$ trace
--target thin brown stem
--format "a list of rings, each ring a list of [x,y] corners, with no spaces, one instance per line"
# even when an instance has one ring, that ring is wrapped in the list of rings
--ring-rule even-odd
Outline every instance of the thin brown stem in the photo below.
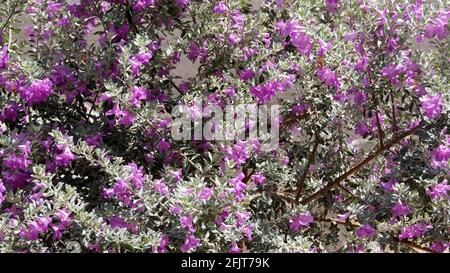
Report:
[[[306,178],[309,171],[310,166],[314,160],[316,155],[317,149],[319,145],[320,137],[319,138],[319,133],[316,133],[315,136],[314,145],[308,157],[307,162],[303,171],[303,173],[297,183],[297,191],[295,200],[297,204],[299,202],[298,201],[304,189],[305,185]]]
[[[398,137],[396,137],[389,143],[383,146],[378,148],[367,157],[359,163],[333,181],[328,184],[323,188],[319,190],[310,196],[301,201],[301,204],[304,205],[308,204],[317,199],[330,190],[337,186],[342,182],[357,172],[388,149],[397,144],[402,140],[412,134],[416,129],[421,126],[418,126],[405,132]]]
[[[378,111],[377,109],[375,113],[376,117],[376,123],[378,132],[378,136],[380,144],[380,147],[383,147],[384,145],[384,133],[381,127],[381,125]]]
[[[391,92],[390,96],[391,98],[392,110],[393,126],[393,130],[394,134],[396,132],[398,127],[397,126],[396,108],[394,95],[392,91]]]

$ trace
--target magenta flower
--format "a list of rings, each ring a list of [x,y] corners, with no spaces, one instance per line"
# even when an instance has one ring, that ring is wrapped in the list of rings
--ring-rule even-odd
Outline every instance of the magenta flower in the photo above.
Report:
[[[234,240],[232,243],[232,247],[230,249],[230,253],[240,253],[241,251],[242,250],[238,247],[236,242]]]
[[[339,89],[341,84],[336,74],[330,69],[327,67],[325,66],[321,68],[318,68],[316,72],[320,80],[330,87],[334,87],[337,89]]]
[[[193,250],[199,246],[200,244],[200,239],[199,239],[192,235],[189,235],[185,240],[184,244],[180,247],[180,250],[183,252],[188,252],[189,250]]]
[[[246,176],[241,172],[239,175],[229,180],[229,184],[233,186],[232,192],[233,192],[237,201],[242,201],[240,200],[244,199],[246,188],[247,190],[247,185],[241,181]]]
[[[263,175],[259,173],[256,173],[251,176],[251,179],[255,184],[260,186],[263,185],[266,179]]]
[[[180,8],[183,8],[187,7],[190,1],[191,0],[175,0],[175,5]]]
[[[325,0],[327,9],[330,14],[333,14],[338,10],[339,6],[339,0]]]
[[[444,180],[442,183],[436,184],[428,188],[427,191],[428,195],[433,199],[438,199],[448,197],[448,193],[450,190],[450,185],[447,184],[447,180]]]
[[[446,249],[450,247],[450,243],[448,242],[442,241],[438,241],[440,242],[436,242],[431,245],[430,248],[431,249],[439,253],[443,253]]]
[[[425,36],[430,39],[435,37],[439,40],[442,40],[449,35],[448,26],[448,22],[450,18],[450,11],[441,11],[438,16],[431,20],[429,24],[425,27]]]
[[[246,69],[240,72],[240,79],[244,81],[247,81],[255,77],[255,72],[253,70],[249,69]]]
[[[3,183],[2,179],[0,179],[0,206],[1,206],[4,200],[4,196],[3,193],[7,192],[6,191],[6,189]]]
[[[193,224],[193,217],[191,216],[182,216],[181,218],[180,216],[180,221],[181,227],[186,229],[190,232],[194,232],[195,230],[195,228]]]
[[[190,82],[183,81],[185,82],[181,82],[179,85],[179,88],[182,93],[187,93],[189,91],[190,87],[191,87]]]
[[[166,195],[169,194],[169,189],[167,185],[166,185],[162,179],[157,180],[153,181],[153,187],[155,191],[162,195]]]
[[[224,2],[221,1],[217,3],[213,9],[213,12],[217,14],[224,14],[228,12],[228,8]]]
[[[364,224],[362,227],[357,230],[356,231],[356,236],[358,236],[360,238],[372,237],[376,235],[377,231],[373,227],[368,224]]]
[[[423,223],[420,223],[408,226],[403,227],[402,231],[399,236],[399,239],[402,240],[406,238],[413,238],[422,237],[428,230],[428,229],[432,228],[432,225],[427,224],[422,222]]]
[[[356,71],[360,73],[365,71],[367,69],[368,65],[368,58],[366,57],[362,57],[360,61],[357,63],[356,63],[354,68],[355,70]]]
[[[182,180],[182,169],[177,169],[179,170],[174,170],[169,172],[172,177],[173,177],[176,182],[178,182]]]
[[[9,58],[7,47],[6,47],[1,48],[0,46],[0,70],[2,69],[6,69]]]
[[[227,147],[225,152],[226,154],[226,159],[228,160],[232,160],[238,166],[240,166],[245,163],[248,158],[250,157],[250,153],[247,148],[247,144],[245,142],[239,141],[231,147],[229,146]]]
[[[238,211],[235,213],[236,219],[236,227],[239,228],[243,226],[246,221],[250,219],[251,215],[249,212],[245,211]]]
[[[448,167],[448,161],[450,158],[450,148],[445,145],[441,145],[431,151],[431,166],[436,169]]]
[[[397,202],[392,209],[392,213],[394,218],[396,218],[400,216],[404,216],[409,214],[411,211],[411,209],[406,205],[402,204],[402,202]]]
[[[138,1],[134,2],[132,6],[134,11],[137,12],[143,11],[144,10],[150,7],[154,7],[155,5],[156,0],[136,0]]]
[[[160,152],[164,152],[170,150],[171,146],[171,143],[168,141],[164,139],[163,139],[161,140],[160,140],[156,146],[157,148]]]
[[[133,86],[131,92],[132,92],[132,96],[129,101],[133,106],[138,107],[140,106],[140,101],[143,100],[147,99],[147,90],[143,87],[141,87]]]
[[[203,201],[208,201],[211,197],[213,195],[213,191],[212,189],[208,187],[204,187],[198,194],[198,198]]]
[[[68,146],[64,145],[57,148],[61,150],[62,150],[55,158],[56,164],[59,166],[63,166],[67,167],[70,163],[72,161],[77,157],[70,151],[70,150]]]
[[[424,110],[425,114],[429,119],[433,119],[438,118],[441,116],[442,110],[442,98],[441,94],[440,94],[433,96],[429,95],[421,97],[420,100],[422,104],[422,109]]]
[[[298,50],[300,54],[307,56],[309,55],[312,49],[313,45],[313,43],[309,35],[305,34],[307,33],[300,32],[293,35],[291,35],[291,42]]]
[[[20,87],[19,90],[20,95],[23,100],[24,100],[29,104],[31,104],[45,102],[52,92],[53,92],[52,87],[52,82],[48,79],[47,78],[42,80],[37,80],[33,82],[29,85],[24,87]]]
[[[31,221],[27,224],[27,227],[22,229],[19,234],[19,237],[23,238],[25,240],[29,240],[34,241],[39,239],[39,234],[48,232],[48,228],[52,220],[50,217],[46,216],[47,217],[40,217],[35,220]]]
[[[301,229],[308,227],[312,222],[313,224],[314,219],[312,215],[308,213],[304,214],[301,214],[293,218],[289,221],[290,225],[290,229],[296,232]]]

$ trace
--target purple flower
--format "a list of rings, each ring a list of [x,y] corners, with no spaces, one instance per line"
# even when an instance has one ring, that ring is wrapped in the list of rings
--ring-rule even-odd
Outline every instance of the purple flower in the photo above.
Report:
[[[0,46],[0,69],[6,69],[9,58],[7,47],[3,47],[3,49],[2,50]]]
[[[228,12],[228,8],[224,2],[221,1],[217,3],[213,10],[214,13],[219,14],[226,14],[224,13]]]
[[[450,11],[441,11],[438,16],[431,20],[429,24],[425,27],[425,37],[429,38],[430,39],[435,37],[439,40],[443,40],[444,38],[448,36],[448,22],[450,18]]]
[[[233,22],[232,28],[241,29],[244,27],[245,18],[243,14],[243,13],[238,10],[235,10],[231,12],[231,18]]]
[[[35,220],[31,221],[27,224],[27,227],[22,229],[19,233],[19,237],[23,238],[25,240],[38,240],[41,233],[45,233],[48,232],[48,228],[52,220],[50,217],[46,216],[47,217],[40,217]]]
[[[251,213],[246,211],[240,212],[242,211],[238,211],[235,213],[236,219],[236,227],[239,228],[243,226],[246,221],[250,219],[251,215]]]
[[[245,142],[239,141],[231,147],[227,146],[225,153],[226,153],[226,160],[231,161],[231,160],[238,166],[240,166],[245,163],[248,158],[250,157],[250,153],[247,148],[247,144]]]
[[[234,33],[231,33],[229,34],[227,39],[230,44],[234,46],[239,44],[240,40],[241,40],[238,34]]]
[[[181,244],[180,250],[183,252],[187,252],[192,249],[194,249],[198,247],[200,243],[200,239],[199,239],[192,235],[189,235],[185,240],[184,244],[182,246]]]
[[[17,120],[19,110],[22,110],[22,106],[18,104],[14,103],[9,103],[11,104],[7,104],[3,109],[3,113],[0,116],[0,120],[3,120],[16,121],[16,118]]]
[[[404,226],[399,236],[399,239],[402,240],[406,238],[413,238],[422,237],[428,230],[428,229],[432,228],[432,225],[426,225],[428,224],[421,222],[423,223],[420,223],[408,226]]]
[[[266,179],[262,174],[258,173],[251,175],[251,180],[257,185],[263,185]]]
[[[369,130],[365,122],[359,122],[356,127],[355,129],[355,133],[358,134],[363,137],[369,132]]]
[[[145,172],[144,172],[142,167],[140,168],[133,162],[131,163],[130,163],[125,167],[131,171],[131,174],[128,176],[126,178],[127,181],[131,181],[132,185],[134,185],[138,189],[143,187],[143,184],[146,177]]]
[[[182,93],[187,93],[189,91],[190,87],[191,87],[190,82],[182,82],[179,84],[179,88]]]
[[[223,90],[222,92],[226,95],[230,97],[235,97],[236,95],[235,88],[233,87],[228,87],[224,89]]]
[[[53,92],[52,87],[52,83],[47,77],[46,79],[40,80],[36,80],[29,85],[22,87],[19,88],[19,92],[22,99],[26,101],[29,105],[30,104],[45,102],[52,92]]]
[[[182,180],[182,169],[177,169],[179,170],[174,170],[169,172],[176,182],[178,182]]]
[[[189,0],[175,0],[175,5],[180,8],[184,8],[187,7],[188,3],[189,5]]]
[[[164,139],[160,140],[156,146],[159,151],[162,152],[168,151],[171,147],[171,143],[168,141]]]
[[[180,216],[180,221],[181,227],[186,229],[190,231],[188,232],[194,232],[195,230],[195,228],[193,224],[193,217],[191,216],[182,216],[181,218]]]
[[[292,111],[296,116],[300,116],[306,113],[311,107],[311,105],[307,103],[298,104],[298,103],[292,106]]]
[[[241,172],[239,175],[229,180],[229,184],[233,186],[232,192],[233,192],[237,201],[239,201],[243,200],[245,196],[245,192],[247,188],[247,185],[241,180],[244,179],[245,175]]]
[[[341,84],[337,76],[332,70],[325,66],[321,68],[318,68],[316,72],[320,80],[324,82],[327,86],[334,87],[337,89],[339,89]]]
[[[338,10],[339,6],[339,0],[325,0],[327,9],[330,14],[333,14]]]
[[[118,104],[114,104],[111,110],[108,111],[104,114],[108,116],[110,115],[114,115],[117,120],[119,120],[119,124],[126,126],[124,127],[129,127],[133,124],[134,120],[134,118],[129,112],[125,110],[121,110]]]
[[[362,57],[360,61],[356,64],[355,65],[354,69],[356,69],[354,70],[360,73],[363,72],[367,69],[368,65],[368,58],[366,57]]]
[[[76,158],[76,157],[70,150],[68,146],[64,145],[61,146],[57,148],[60,150],[62,150],[55,158],[56,164],[59,166],[63,166],[67,167],[70,163],[70,162]]]
[[[166,195],[169,194],[169,189],[167,185],[165,184],[163,179],[161,179],[153,181],[153,187],[155,191],[162,195]]]
[[[134,120],[134,118],[131,113],[125,110],[118,113],[119,123],[120,124],[126,126],[124,127],[129,127],[133,124]]]
[[[398,75],[399,75],[404,72],[404,68],[402,64],[390,64],[382,68],[381,72],[384,77],[388,78],[393,85],[396,86],[399,84]]]
[[[433,199],[438,199],[447,197],[450,190],[450,185],[447,184],[447,180],[444,180],[442,183],[436,184],[428,188],[427,191],[428,195]]]
[[[279,35],[284,36],[294,36],[302,30],[302,27],[300,23],[296,20],[288,20],[286,21],[279,21],[276,23],[275,24],[275,30],[278,31]]]
[[[377,232],[373,227],[368,224],[364,224],[362,227],[357,230],[356,231],[356,236],[360,237],[361,238],[370,237],[375,236]]]
[[[140,101],[143,100],[147,99],[147,90],[143,87],[141,87],[133,86],[131,90],[132,94],[132,96],[129,101],[133,106],[138,107],[140,106]]]
[[[208,201],[211,197],[213,195],[213,191],[212,189],[208,187],[204,187],[198,194],[198,198],[203,201]]]
[[[85,136],[85,140],[87,144],[91,146],[98,147],[103,141],[102,136],[103,138],[103,134],[99,132],[100,133],[98,133],[94,135],[89,136]]]
[[[137,76],[139,76],[141,67],[147,65],[152,57],[153,57],[153,53],[151,52],[142,52],[137,54],[130,59],[132,75],[136,77]]]
[[[303,228],[304,228],[308,227],[312,222],[313,224],[314,219],[312,215],[308,213],[304,214],[301,214],[293,218],[289,221],[290,225],[290,229],[294,231],[295,232]]]
[[[442,111],[442,98],[441,94],[439,94],[434,96],[428,95],[420,98],[421,104],[426,116],[430,119],[440,118]]]
[[[301,33],[296,33],[293,35],[291,35],[291,41],[292,45],[294,45],[302,55],[308,56],[310,53],[312,49],[313,45],[313,43],[309,35],[305,34],[307,33],[299,32]]]
[[[138,0],[132,4],[134,5],[132,6],[134,11],[139,12],[144,10],[148,8],[149,7],[154,7],[155,5],[156,0]]]
[[[246,81],[253,79],[255,76],[255,72],[252,72],[254,71],[250,69],[246,69],[242,71],[239,74],[239,75],[241,79],[241,80]]]
[[[435,243],[434,243],[430,246],[430,250],[431,249],[439,253],[443,253],[449,246],[450,248],[450,243],[444,241],[440,241]]]
[[[396,218],[400,216],[408,215],[411,211],[411,209],[406,205],[402,204],[402,202],[397,202],[393,208],[392,206],[392,214],[394,218]]]
[[[189,51],[187,55],[188,59],[192,61],[194,63],[198,56],[199,57],[201,62],[205,62],[207,58],[207,52],[205,48],[201,47],[197,44],[195,42],[191,42],[189,46]]]
[[[444,145],[440,145],[431,152],[431,166],[435,169],[437,169],[448,166],[448,161],[450,158],[450,149],[448,146]]]
[[[318,53],[317,51],[317,56],[323,57],[327,51],[329,51],[332,47],[333,43],[331,42],[327,42],[329,43],[324,42],[323,40],[319,38],[318,40],[319,48]]]
[[[240,253],[241,251],[242,250],[238,247],[236,242],[234,240],[232,243],[232,247],[230,249],[230,253]]]
[[[272,99],[278,92],[282,92],[286,90],[288,88],[292,86],[293,82],[293,78],[291,77],[286,77],[281,81],[277,79],[271,80],[261,85],[254,87],[250,87],[250,92],[253,96],[257,98],[259,103],[263,104],[272,100]]]
[[[2,179],[0,179],[0,206],[1,206],[4,200],[4,196],[3,193],[7,192],[6,191],[6,189],[3,183]]]

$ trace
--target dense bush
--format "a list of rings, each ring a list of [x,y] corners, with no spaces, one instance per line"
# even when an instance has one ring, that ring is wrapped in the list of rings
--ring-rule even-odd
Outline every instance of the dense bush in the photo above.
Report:
[[[448,23],[450,12],[447,1],[351,0],[266,1],[258,4],[250,1],[142,0],[3,0],[0,6],[0,252],[169,252],[407,252],[411,251],[448,252],[450,228],[449,215],[449,86]],[[203,115],[192,103],[199,99],[222,108],[242,103],[279,104],[279,147],[271,152],[260,148],[264,140],[215,141],[174,139],[171,134],[172,110],[176,105],[187,105],[192,115]],[[180,77],[179,69],[188,64],[190,76]]]

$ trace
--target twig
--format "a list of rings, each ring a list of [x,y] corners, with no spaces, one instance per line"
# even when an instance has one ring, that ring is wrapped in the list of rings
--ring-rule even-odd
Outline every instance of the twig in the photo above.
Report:
[[[21,1],[19,0],[17,0],[14,4],[13,8],[11,12],[8,16],[5,22],[2,27],[2,31],[4,30],[11,19],[17,7],[19,2]]]
[[[297,183],[297,191],[295,199],[295,201],[297,204],[300,197],[300,196],[304,189],[305,183],[306,178],[309,171],[310,166],[313,161],[314,161],[317,149],[319,145],[320,138],[318,132],[316,132],[315,137],[314,145],[312,150],[308,157],[307,162],[303,171],[303,173]]]
[[[391,89],[391,95],[390,93],[391,98],[392,110],[393,126],[393,132],[395,133],[397,130],[397,120],[396,113],[395,100],[394,95]]]
[[[423,251],[429,253],[437,253],[437,252],[429,248],[421,246],[409,241],[407,241],[395,239],[395,241],[412,249],[418,252],[420,252],[417,250]]]
[[[384,152],[393,146],[397,144],[402,140],[412,134],[412,133],[421,126],[416,126],[416,127],[403,133],[402,135],[393,139],[390,143],[380,147],[362,161],[343,174],[333,181],[328,184],[323,188],[319,190],[307,198],[301,201],[301,204],[304,205],[308,204],[313,201],[319,198],[324,194],[330,190],[337,186],[342,182],[357,172],[367,164]]]
[[[384,133],[381,127],[381,125],[379,117],[378,110],[375,111],[376,118],[376,122],[378,133],[379,143],[380,141],[380,147],[383,147],[384,145]]]

